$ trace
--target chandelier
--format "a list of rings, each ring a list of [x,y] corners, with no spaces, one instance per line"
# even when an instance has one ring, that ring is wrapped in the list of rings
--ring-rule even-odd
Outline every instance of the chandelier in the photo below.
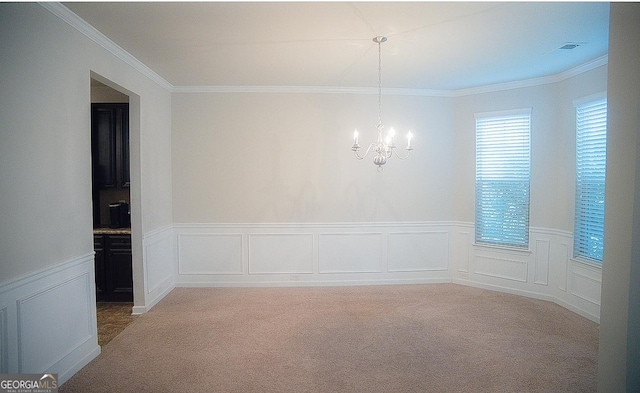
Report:
[[[406,156],[402,157],[396,150],[396,146],[394,141],[395,135],[395,130],[391,127],[385,139],[382,135],[384,127],[381,118],[381,97],[382,93],[381,82],[381,44],[387,41],[387,37],[377,36],[372,39],[378,44],[378,121],[377,130],[378,136],[376,142],[371,143],[363,155],[359,154],[360,145],[359,144],[359,136],[356,128],[353,137],[354,143],[351,149],[355,154],[356,158],[360,160],[364,159],[370,151],[374,153],[373,163],[378,166],[377,170],[381,172],[388,159],[394,155],[402,160],[406,160],[413,149],[411,146],[411,141],[413,137],[412,133],[408,131],[407,138],[407,144],[405,148],[407,152]]]

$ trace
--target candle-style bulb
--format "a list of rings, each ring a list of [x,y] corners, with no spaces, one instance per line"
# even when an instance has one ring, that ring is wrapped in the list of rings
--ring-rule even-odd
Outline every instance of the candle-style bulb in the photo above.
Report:
[[[411,141],[413,137],[412,133],[410,132],[408,132],[407,137],[407,149],[410,149],[411,147]]]
[[[356,144],[357,146],[358,142],[358,133],[357,129],[355,130],[354,131],[354,136],[353,134],[354,144]]]

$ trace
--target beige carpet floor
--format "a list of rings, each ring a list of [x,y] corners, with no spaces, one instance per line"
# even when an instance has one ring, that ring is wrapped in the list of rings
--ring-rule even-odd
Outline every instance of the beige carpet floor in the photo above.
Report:
[[[149,312],[139,317],[102,349],[103,353],[63,385],[60,392],[501,392],[596,392],[598,325],[553,303],[452,284],[301,288],[176,288]]]

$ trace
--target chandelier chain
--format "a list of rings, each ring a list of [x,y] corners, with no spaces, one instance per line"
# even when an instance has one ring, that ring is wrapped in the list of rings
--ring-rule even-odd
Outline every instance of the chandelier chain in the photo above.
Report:
[[[382,96],[381,89],[381,43],[382,42],[378,41],[378,91],[378,95],[379,119],[378,123],[379,129],[382,124],[381,117],[381,94]]]

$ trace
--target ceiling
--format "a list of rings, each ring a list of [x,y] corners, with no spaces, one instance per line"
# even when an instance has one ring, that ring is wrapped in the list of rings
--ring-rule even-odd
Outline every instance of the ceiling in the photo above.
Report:
[[[174,86],[276,86],[357,88],[378,87],[378,50],[372,38],[380,34],[389,38],[382,45],[382,86],[386,88],[457,90],[555,75],[606,55],[608,50],[609,4],[596,2],[534,2],[530,3],[432,2],[141,2],[71,2],[64,5]],[[575,49],[558,49],[567,43],[579,44]]]

